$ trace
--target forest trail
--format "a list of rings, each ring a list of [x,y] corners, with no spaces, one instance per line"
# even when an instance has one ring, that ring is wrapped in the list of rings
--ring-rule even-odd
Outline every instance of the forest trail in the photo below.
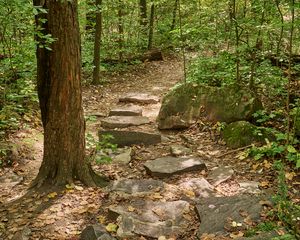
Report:
[[[270,166],[254,165],[248,160],[241,160],[241,151],[230,151],[220,140],[213,127],[200,121],[187,130],[158,132],[155,120],[160,107],[160,102],[147,104],[134,104],[142,109],[143,115],[149,119],[149,123],[125,128],[125,130],[161,134],[162,142],[150,146],[137,145],[131,146],[129,155],[120,150],[127,159],[126,163],[94,164],[94,169],[110,178],[112,184],[105,189],[85,188],[78,183],[63,190],[22,198],[22,202],[13,202],[25,193],[31,181],[37,174],[42,155],[42,140],[41,129],[31,129],[23,130],[14,137],[21,138],[18,142],[25,149],[24,162],[15,166],[14,172],[7,170],[3,177],[11,176],[9,182],[0,194],[0,239],[79,239],[79,235],[86,226],[92,224],[103,224],[114,237],[117,224],[119,239],[204,239],[237,239],[243,236],[246,228],[252,226],[260,217],[260,210],[269,208],[269,201],[260,204],[262,189],[267,189],[266,193],[271,193],[270,183],[274,180],[268,173]],[[160,62],[146,62],[132,70],[124,73],[107,76],[108,83],[103,86],[93,87],[84,87],[83,96],[85,114],[87,119],[87,132],[96,138],[99,130],[111,110],[117,106],[122,108],[127,104],[118,102],[125,94],[132,93],[136,95],[143,93],[162,98],[172,86],[183,80],[182,62],[174,57]],[[94,231],[105,235],[101,229],[86,229],[90,233]],[[17,234],[24,238],[13,238]],[[155,170],[159,163],[161,168]],[[156,161],[154,167],[151,161]]]

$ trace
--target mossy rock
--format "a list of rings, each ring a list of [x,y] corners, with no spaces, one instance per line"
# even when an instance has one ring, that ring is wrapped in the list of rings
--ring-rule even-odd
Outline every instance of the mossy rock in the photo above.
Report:
[[[225,127],[222,133],[223,138],[226,143],[227,146],[231,148],[237,148],[246,146],[251,144],[255,142],[259,142],[264,141],[266,135],[265,131],[250,123],[246,121],[238,121],[229,124]]]
[[[193,83],[184,83],[172,89],[163,99],[162,106],[160,110],[158,118],[158,127],[161,129],[165,129],[188,128],[198,117],[205,117],[209,120],[215,122],[217,121],[229,123],[241,120],[249,120],[252,118],[252,114],[262,108],[262,102],[251,92],[234,85],[227,86],[222,88]]]

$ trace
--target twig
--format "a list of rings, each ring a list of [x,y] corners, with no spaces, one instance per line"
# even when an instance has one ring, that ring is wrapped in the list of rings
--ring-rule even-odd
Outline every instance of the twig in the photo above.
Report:
[[[244,150],[253,146],[254,145],[248,145],[246,146],[232,150],[218,156],[216,157],[219,158],[220,158],[232,153],[238,152],[239,151]]]

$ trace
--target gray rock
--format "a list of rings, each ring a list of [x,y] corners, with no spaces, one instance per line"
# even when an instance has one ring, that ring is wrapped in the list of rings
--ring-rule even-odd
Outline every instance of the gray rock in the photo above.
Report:
[[[195,194],[196,198],[197,197],[205,198],[215,196],[216,194],[214,190],[214,188],[206,179],[202,178],[190,178],[185,181],[179,184],[179,186],[181,189],[188,190],[192,189]]]
[[[112,159],[113,163],[117,163],[127,165],[131,161],[132,149],[130,148],[124,148],[126,149],[122,149],[120,150],[119,148],[117,154],[114,154],[114,156],[112,156]]]
[[[142,109],[141,107],[132,105],[133,106],[126,106],[115,108],[110,111],[109,116],[142,116]]]
[[[228,225],[228,220],[237,222],[238,223],[243,223],[243,220],[246,218],[241,215],[242,212],[246,213],[247,217],[250,217],[252,221],[260,221],[260,213],[262,209],[262,205],[258,202],[263,199],[253,196],[242,195],[237,196],[229,197],[215,197],[200,199],[199,203],[196,207],[196,211],[201,221],[200,227],[198,231],[198,238],[204,233],[213,234],[219,235],[225,232],[224,226]]]
[[[18,175],[11,171],[8,171],[8,172],[4,174],[4,175],[0,177],[0,180],[1,188],[5,188],[9,187],[10,188],[15,186],[20,183],[23,179],[23,177]]]
[[[252,118],[252,114],[258,110],[262,109],[261,101],[247,89],[241,89],[234,85],[221,88],[193,83],[184,83],[171,90],[163,99],[161,108],[157,119],[158,121],[158,127],[161,129],[167,129],[186,128],[190,126],[194,121],[200,117],[205,117],[209,120],[229,123],[241,120],[249,120]]]
[[[127,94],[119,98],[120,103],[121,102],[132,103],[149,104],[153,104],[159,102],[159,98],[156,96],[152,96],[147,94],[139,93],[129,93],[131,94]]]
[[[178,174],[193,171],[199,171],[206,170],[206,166],[205,164],[201,159],[197,158],[185,158],[167,157],[164,157],[149,161],[147,161],[144,165],[144,166],[149,175],[160,177],[166,177],[171,176],[175,174]]]
[[[237,148],[247,146],[253,143],[254,142],[264,142],[266,138],[271,139],[270,140],[274,138],[273,134],[269,132],[266,128],[260,128],[246,121],[236,121],[238,122],[234,122],[227,125],[222,132],[222,136],[228,147],[233,148]]]
[[[18,232],[13,236],[12,240],[29,240],[31,233],[31,229],[29,227],[25,226],[22,230]]]
[[[145,145],[145,146],[157,144],[161,142],[161,135],[156,133],[148,133],[144,132],[132,131],[104,130],[100,130],[99,133],[100,140],[102,135],[111,135],[115,138],[110,141],[115,144],[116,144],[120,147],[134,145]]]
[[[180,145],[173,145],[171,146],[170,147],[170,151],[173,156],[177,156],[186,155],[190,154],[192,152],[191,149],[188,148]]]
[[[257,194],[261,192],[259,188],[259,183],[254,181],[246,181],[244,182],[239,182],[240,187],[239,191],[242,193],[244,193]]]
[[[110,207],[109,210],[119,215],[118,219],[119,227],[117,234],[120,237],[127,237],[132,236],[135,234],[156,238],[160,236],[167,236],[176,235],[184,232],[188,224],[187,220],[185,220],[184,215],[190,213],[190,207],[189,203],[184,201],[161,202],[145,201],[141,200],[132,201],[130,204],[125,204],[122,206]],[[127,210],[131,208],[131,211]]]
[[[120,179],[122,180],[118,180],[114,181],[110,187],[110,190],[113,191],[121,192],[132,195],[138,195],[151,194],[151,193],[160,191],[164,188],[164,184],[162,181],[151,179]]]
[[[80,240],[116,240],[114,237],[110,236],[110,235],[106,230],[104,226],[97,224],[93,225],[91,225],[86,227],[82,232],[80,236]]]
[[[223,182],[227,181],[229,179],[233,176],[234,172],[234,170],[228,166],[220,166],[214,169],[210,172],[209,171],[208,179],[210,179],[212,183],[212,185],[216,186]]]
[[[107,128],[111,129],[116,128],[124,128],[132,126],[137,126],[150,123],[150,121],[147,117],[139,116],[111,116],[101,120],[101,125],[103,128]]]

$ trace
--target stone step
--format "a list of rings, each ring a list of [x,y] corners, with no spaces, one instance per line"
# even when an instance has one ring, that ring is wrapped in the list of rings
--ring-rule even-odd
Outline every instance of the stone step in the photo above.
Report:
[[[150,121],[147,117],[139,116],[111,116],[101,120],[101,125],[103,128],[107,128],[111,129],[116,128],[124,128],[132,126],[137,126],[150,123]]]
[[[102,135],[110,135],[114,138],[110,141],[115,144],[116,144],[120,147],[134,145],[144,145],[146,146],[161,143],[162,139],[161,140],[161,135],[157,133],[151,133],[135,131],[123,130],[100,130],[99,133],[99,138],[100,140]]]
[[[192,171],[199,171],[206,170],[207,168],[205,164],[201,159],[192,157],[190,158],[185,158],[167,157],[163,157],[153,160],[147,161],[144,165],[145,168],[148,173],[152,176],[160,177],[162,178],[171,176],[177,174],[179,174]]]
[[[140,93],[129,93],[119,98],[119,102],[131,103],[146,104],[154,104],[158,102],[159,102],[159,98],[156,96]]]
[[[109,207],[110,218],[118,221],[118,225],[117,236],[122,238],[137,239],[133,237],[140,235],[158,239],[160,236],[171,237],[177,236],[185,232],[188,227],[189,223],[184,216],[190,214],[190,203],[181,200],[177,201],[171,201],[169,202],[155,201],[134,200],[129,203],[125,203],[121,205]]]
[[[142,108],[138,106],[135,106],[131,105],[133,106],[129,106],[117,107],[115,108],[110,111],[109,116],[142,116]]]
[[[212,197],[200,199],[196,207],[196,211],[201,222],[198,232],[198,238],[200,239],[203,234],[224,234],[228,230],[233,228],[236,232],[238,230],[237,226],[232,226],[232,222],[240,223],[244,224],[240,227],[244,228],[247,227],[245,221],[246,218],[251,219],[252,222],[260,222],[260,215],[263,208],[262,204],[267,200],[266,198],[248,195],[236,195],[238,196],[224,197]]]

